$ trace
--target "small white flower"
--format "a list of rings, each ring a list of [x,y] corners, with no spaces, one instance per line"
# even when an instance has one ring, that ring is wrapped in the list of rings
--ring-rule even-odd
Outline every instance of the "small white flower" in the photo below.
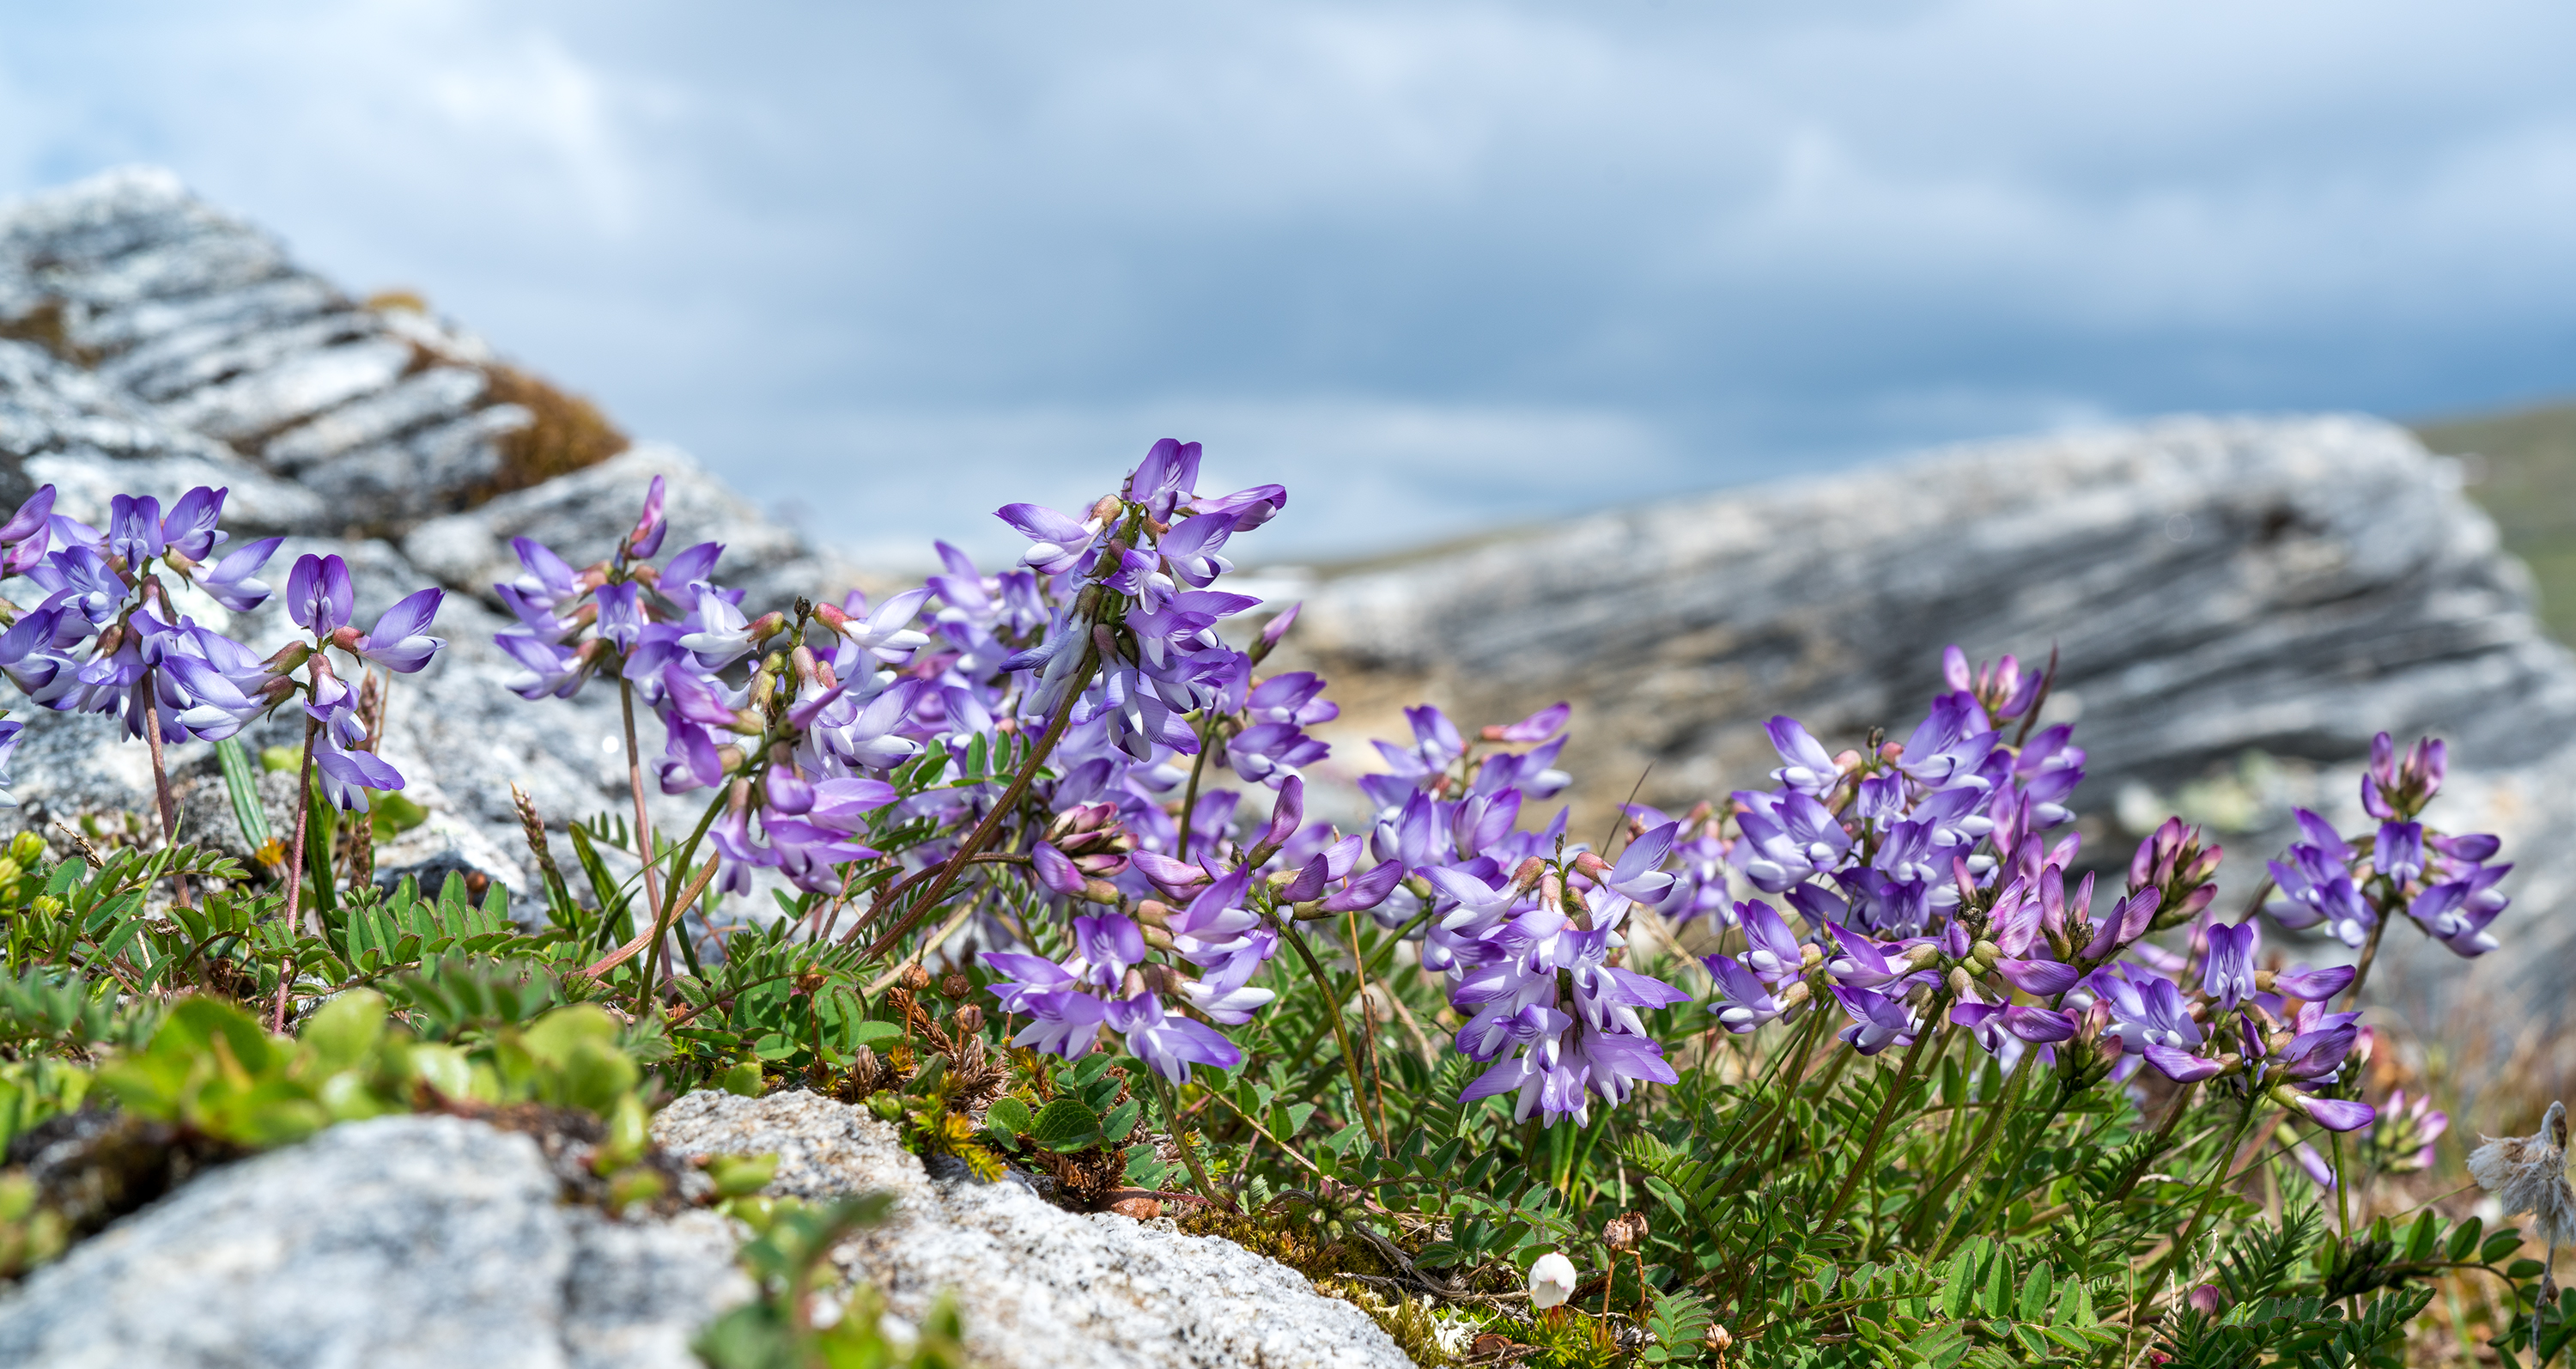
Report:
[[[2489,1138],[2468,1158],[2468,1168],[2475,1181],[2494,1194],[2503,1213],[2531,1212],[2543,1238],[2554,1245],[2576,1244],[2576,1196],[2566,1179],[2566,1151],[2569,1133],[2566,1111],[2562,1103],[2552,1102],[2537,1133],[2527,1137]]]
[[[1564,1304],[1571,1296],[1577,1280],[1576,1271],[1570,1261],[1561,1253],[1551,1252],[1540,1257],[1530,1268],[1528,1286],[1534,1307],[1543,1310]]]

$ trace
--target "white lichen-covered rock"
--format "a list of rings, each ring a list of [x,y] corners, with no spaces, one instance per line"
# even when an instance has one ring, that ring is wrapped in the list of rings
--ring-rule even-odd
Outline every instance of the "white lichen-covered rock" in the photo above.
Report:
[[[176,467],[158,483],[233,483],[235,524],[263,531],[336,532],[346,527],[398,528],[459,507],[507,480],[503,440],[531,426],[530,411],[493,393],[489,346],[410,301],[359,302],[296,264],[275,237],[196,198],[168,171],[127,167],[0,207],[0,334],[39,342],[61,366],[80,375],[76,406],[32,404],[9,394],[11,361],[0,356],[0,449],[23,451],[71,442],[122,461],[169,464],[179,456],[248,474],[209,478],[197,467]],[[150,477],[119,470],[120,491]],[[68,479],[51,470],[31,472],[38,481]]]
[[[868,1191],[892,1191],[899,1203],[887,1224],[855,1236],[834,1254],[845,1274],[877,1284],[896,1316],[919,1318],[943,1291],[957,1296],[969,1350],[990,1369],[1129,1369],[1407,1365],[1409,1361],[1385,1332],[1357,1307],[1316,1293],[1298,1272],[1219,1238],[1191,1236],[1110,1214],[1076,1215],[1051,1206],[1020,1182],[933,1181],[887,1126],[861,1110],[811,1093],[784,1093],[756,1100],[705,1091],[678,1100],[655,1118],[654,1138],[663,1148],[682,1154],[775,1152],[782,1158],[772,1192],[812,1199]]]
[[[0,1364],[70,1369],[214,1369],[253,1365],[276,1369],[697,1369],[689,1344],[699,1326],[752,1293],[734,1261],[734,1229],[712,1213],[625,1224],[562,1202],[559,1185],[530,1139],[462,1119],[397,1117],[335,1127],[306,1143],[209,1173],[80,1245],[0,1301]]]

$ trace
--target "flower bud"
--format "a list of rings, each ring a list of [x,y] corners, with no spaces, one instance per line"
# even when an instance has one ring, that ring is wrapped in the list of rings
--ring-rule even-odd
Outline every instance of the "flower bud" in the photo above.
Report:
[[[1103,495],[1092,507],[1089,512],[1090,520],[1105,524],[1118,517],[1124,510],[1123,502],[1115,495]]]

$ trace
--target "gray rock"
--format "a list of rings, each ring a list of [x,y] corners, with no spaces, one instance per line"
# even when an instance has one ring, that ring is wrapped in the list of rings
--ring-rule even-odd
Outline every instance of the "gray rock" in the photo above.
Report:
[[[532,422],[527,410],[495,402],[484,379],[491,349],[454,325],[404,307],[368,308],[294,265],[273,237],[194,198],[166,171],[127,168],[0,208],[0,336],[40,340],[68,367],[89,377],[113,416],[83,415],[75,435],[106,455],[163,457],[172,444],[185,455],[301,476],[304,503],[285,508],[259,530],[335,532],[347,527],[395,530],[471,503],[505,471],[503,440]],[[38,441],[10,431],[23,424],[8,394],[11,363],[0,359],[0,447],[29,451]],[[148,440],[134,435],[140,419],[159,420]]]
[[[752,1291],[733,1261],[732,1227],[709,1213],[631,1225],[559,1203],[559,1187],[531,1139],[460,1119],[400,1117],[335,1127],[298,1146],[212,1172],[78,1247],[0,1302],[0,1363],[106,1369],[126,1366],[419,1369],[696,1368],[688,1343],[698,1327]]]
[[[813,1199],[866,1191],[892,1191],[899,1203],[887,1224],[855,1236],[833,1255],[844,1274],[876,1283],[894,1315],[918,1320],[943,1290],[959,1297],[969,1352],[994,1369],[1074,1369],[1078,1366],[1396,1366],[1410,1363],[1386,1333],[1355,1306],[1321,1295],[1296,1271],[1219,1238],[1189,1236],[1111,1214],[1075,1215],[1051,1206],[1020,1182],[933,1181],[887,1126],[859,1109],[808,1093],[781,1093],[757,1100],[705,1091],[679,1099],[654,1119],[655,1141],[676,1154],[777,1152],[781,1164],[771,1192]]]
[[[2567,965],[2576,952],[2576,853],[2550,835],[2571,815],[2564,779],[2576,757],[2576,661],[2532,619],[2528,573],[2499,551],[2494,525],[2458,493],[2456,468],[2390,425],[2361,417],[2296,420],[2177,419],[2129,429],[1956,448],[1897,466],[1566,519],[1329,578],[1310,595],[1295,640],[1356,699],[1336,740],[1404,734],[1391,705],[1418,692],[1455,706],[1467,722],[1507,720],[1564,697],[1576,703],[1573,769],[1593,825],[1644,775],[1643,799],[1672,807],[1754,785],[1776,764],[1761,727],[1776,712],[1799,716],[1838,749],[1883,724],[1902,737],[1937,686],[1941,647],[1956,641],[1974,658],[2063,656],[2052,720],[2081,718],[2076,739],[2091,752],[2082,799],[2094,858],[2125,861],[2130,840],[2114,808],[2155,821],[2177,789],[2233,779],[2249,752],[2284,777],[2246,800],[2228,837],[2240,892],[2280,844],[2294,800],[2359,826],[2354,777],[2374,732],[2451,738],[2456,792],[2435,814],[2451,830],[2500,830],[2512,844],[2520,902],[2501,930],[2529,954],[2489,958],[2482,975]],[[2438,950],[2423,967],[2451,987],[2465,981]]]

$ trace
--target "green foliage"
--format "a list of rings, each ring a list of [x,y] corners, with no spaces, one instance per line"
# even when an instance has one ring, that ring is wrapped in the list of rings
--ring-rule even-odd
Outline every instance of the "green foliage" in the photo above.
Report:
[[[694,1343],[697,1353],[713,1369],[967,1369],[959,1317],[954,1305],[943,1298],[922,1321],[917,1337],[908,1345],[897,1345],[882,1333],[882,1299],[867,1285],[855,1287],[828,1326],[817,1327],[809,1311],[817,1285],[829,1276],[829,1252],[848,1233],[881,1220],[893,1205],[887,1195],[866,1195],[814,1207],[780,1199],[735,1207],[758,1231],[740,1254],[761,1295],[710,1323]]]

